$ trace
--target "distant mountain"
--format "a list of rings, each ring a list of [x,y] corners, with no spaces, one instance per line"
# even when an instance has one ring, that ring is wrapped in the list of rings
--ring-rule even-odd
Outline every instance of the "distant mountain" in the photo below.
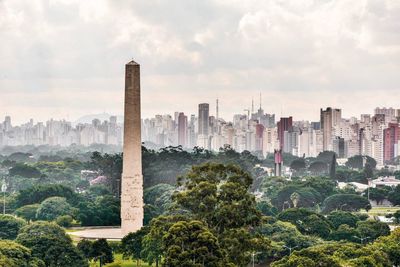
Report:
[[[106,113],[103,113],[99,114],[94,114],[86,115],[81,117],[72,124],[76,125],[82,123],[92,123],[92,120],[97,119],[98,119],[102,122],[106,120],[109,121],[110,117],[115,115],[110,114]],[[123,123],[123,116],[117,116],[117,123]]]

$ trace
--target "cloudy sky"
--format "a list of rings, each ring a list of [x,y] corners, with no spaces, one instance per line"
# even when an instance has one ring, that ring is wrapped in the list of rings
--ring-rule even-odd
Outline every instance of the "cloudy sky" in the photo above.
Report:
[[[376,106],[400,106],[400,0],[258,0],[125,0],[34,0],[0,0],[0,116],[11,115],[15,122],[23,122],[32,117],[38,120],[45,120],[51,117],[74,120],[83,115],[105,112],[122,115],[124,82],[123,78],[124,64],[133,58],[142,65],[142,112],[145,117],[177,111],[195,113],[199,102],[209,102],[214,113],[216,97],[220,99],[220,114],[230,120],[233,113],[240,113],[251,105],[252,96],[258,106],[258,94],[262,92],[263,109],[278,115],[293,115],[295,119],[318,119],[320,107],[332,106],[342,108],[345,116],[357,116],[361,113],[371,113]]]

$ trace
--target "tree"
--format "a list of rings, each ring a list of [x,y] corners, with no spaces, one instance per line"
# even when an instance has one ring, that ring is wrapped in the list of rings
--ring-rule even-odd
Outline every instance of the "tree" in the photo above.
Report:
[[[261,202],[257,202],[256,206],[259,211],[265,216],[275,216],[278,212],[278,210],[272,206],[269,202],[265,201],[259,201]]]
[[[316,175],[318,175],[326,173],[327,172],[328,164],[322,161],[316,161],[311,163],[308,169],[310,172]]]
[[[49,184],[45,185],[36,185],[32,187],[19,191],[15,200],[17,208],[26,205],[40,203],[46,199],[50,197],[56,196],[65,198],[72,203],[78,202],[79,200],[78,196],[74,192],[70,187],[64,185],[58,184]]]
[[[312,207],[319,203],[321,199],[321,195],[313,188],[309,187],[304,187],[301,185],[292,184],[282,187],[276,194],[276,195],[271,197],[271,202],[278,210],[282,210],[286,208],[293,207],[295,203],[292,201],[295,200],[296,202],[296,207]],[[292,200],[292,195],[296,193],[298,196]]]
[[[267,236],[279,246],[271,249],[275,252],[274,258],[281,258],[284,256],[289,254],[289,252],[283,245],[294,248],[297,250],[301,250],[301,249],[316,245],[322,242],[318,237],[306,235],[301,234],[297,227],[291,223],[287,222],[279,221],[269,224],[263,224],[258,230],[263,236]]]
[[[17,152],[10,154],[7,158],[8,160],[13,161],[20,163],[29,162],[32,156],[32,154],[30,153]]]
[[[374,176],[374,168],[372,168],[371,164],[367,162],[364,167],[363,173],[364,173],[365,178],[370,179],[372,179]]]
[[[23,219],[12,217],[14,216],[8,215],[0,215],[0,239],[5,239],[14,240],[17,236],[19,231],[22,227],[26,225],[26,223]]]
[[[375,169],[377,164],[376,160],[368,156],[367,156],[355,155],[357,156],[350,157],[346,163],[346,166],[349,168],[358,169],[360,170],[364,168],[364,165],[368,163],[370,168]]]
[[[330,240],[340,241],[344,240],[345,241],[355,242],[359,241],[355,238],[355,236],[359,236],[359,232],[354,228],[346,224],[341,224],[337,229],[332,231],[329,237]]]
[[[113,194],[118,195],[118,188],[120,188],[122,169],[122,153],[114,154],[109,154],[105,153],[104,155],[98,152],[93,152],[90,163],[89,163],[92,170],[99,172],[99,174],[108,178],[108,185]]]
[[[103,196],[97,196],[94,200],[90,197],[86,198],[77,205],[78,210],[77,219],[81,222],[82,226],[109,226],[120,225],[120,201],[118,198],[111,195],[105,195]]]
[[[334,152],[331,163],[330,164],[330,170],[329,174],[331,179],[334,180],[336,179],[336,155]]]
[[[71,239],[62,228],[54,223],[51,223],[42,221],[38,221],[24,227],[20,231],[15,241],[32,250],[32,255],[44,261],[47,266],[60,266],[83,267],[88,266],[87,262],[72,243]]]
[[[235,266],[247,266],[251,261],[251,257],[252,253],[261,253],[261,258],[265,258],[269,254],[271,250],[271,244],[270,240],[263,236],[258,234],[254,234],[248,231],[248,229],[242,228],[234,228],[226,231],[222,234],[219,240],[222,248],[226,251],[228,262]]]
[[[195,218],[204,221],[213,229],[217,232],[222,233],[225,229],[259,225],[261,221],[261,214],[256,208],[256,204],[254,196],[248,192],[252,182],[251,176],[236,166],[211,163],[207,163],[199,166],[193,166],[191,171],[187,173],[184,177],[179,178],[179,183],[184,189],[176,194],[174,198],[183,209],[191,212]]]
[[[64,216],[60,216],[55,219],[55,221],[59,226],[64,227],[71,227],[73,220],[73,218],[69,215],[62,215]]]
[[[336,157],[336,153],[332,151],[322,151],[324,152],[320,152],[316,159],[318,161],[325,162],[323,163],[329,164],[331,163],[334,156]]]
[[[24,164],[25,163],[17,163],[16,165],[9,170],[9,175],[12,176],[19,176],[27,178],[38,178],[41,176],[41,172],[36,168],[32,166]]]
[[[140,261],[142,258],[142,248],[143,250],[142,242],[144,237],[149,231],[148,227],[142,227],[141,229],[135,232],[132,232],[125,236],[121,241],[121,246],[123,253],[124,257],[131,258],[137,261],[137,266],[140,266]]]
[[[213,235],[211,231],[200,221],[192,221],[188,222],[184,221],[180,221],[171,226],[164,238],[166,246],[165,262],[163,263],[167,266],[180,266],[185,267],[204,266],[208,266],[212,267],[217,266],[226,266],[226,264],[223,251],[219,245],[217,237]]]
[[[398,224],[400,223],[400,210],[397,210],[396,212],[391,215],[394,219],[394,222]]]
[[[390,192],[389,192],[388,196],[388,200],[394,205],[400,205],[400,187],[399,185],[397,186]]]
[[[36,218],[40,220],[44,220],[49,221],[55,220],[57,217],[65,215],[71,215],[73,212],[72,208],[68,203],[65,198],[59,197],[50,197],[42,202],[39,207],[36,214]]]
[[[323,238],[327,238],[329,235],[332,227],[329,221],[323,216],[302,208],[298,209],[292,208],[293,209],[288,209],[280,213],[277,218],[280,220],[290,222],[297,227],[298,230],[302,233],[310,235],[316,235]]]
[[[384,188],[369,188],[369,198],[376,201],[378,205],[381,203],[388,197],[390,189]],[[368,195],[368,189],[364,191],[364,195]]]
[[[151,221],[149,227],[149,233],[143,237],[142,244],[142,258],[150,264],[156,263],[156,267],[158,267],[159,262],[161,258],[164,254],[164,245],[163,238],[167,233],[169,229],[174,223],[183,219],[184,218],[178,218],[174,216],[159,216]]]
[[[290,168],[296,172],[300,172],[300,171],[305,169],[306,167],[306,163],[304,159],[297,159],[293,160],[290,164]]]
[[[377,251],[381,251],[381,250],[386,253],[391,262],[391,266],[399,266],[400,264],[400,228],[398,228],[393,230],[389,236],[383,236],[377,239],[374,243],[370,245],[372,250]]]
[[[108,243],[106,239],[98,239],[92,243],[92,245],[90,253],[90,258],[97,260],[95,261],[100,260],[103,264],[106,263],[110,263],[114,261],[113,254],[112,250]]]
[[[324,218],[315,214],[308,216],[302,221],[298,222],[298,223],[305,233],[309,235],[316,235],[322,238],[327,238],[330,234],[331,230],[331,226],[328,221]]]
[[[77,245],[77,248],[80,252],[87,260],[91,260],[92,242],[86,239],[83,239],[79,241]]]
[[[340,225],[347,225],[351,227],[356,227],[358,221],[360,221],[360,219],[355,215],[349,212],[341,211],[334,211],[330,213],[329,213],[327,217],[328,221],[331,223],[334,228],[334,229],[338,229]]]
[[[293,267],[297,266],[310,267],[324,266],[328,267],[355,266],[369,266],[373,267],[384,266],[392,266],[391,262],[388,259],[383,251],[378,249],[371,249],[371,247],[365,247],[355,243],[335,242],[320,245],[293,252],[291,255],[273,263],[272,263],[271,267]]]
[[[7,267],[17,267],[21,266],[38,267],[45,267],[44,262],[32,256],[31,251],[27,248],[15,242],[7,240],[0,240],[0,266]]]
[[[287,209],[278,214],[277,218],[278,220],[290,222],[296,225],[297,222],[300,221],[304,220],[308,216],[316,214],[316,213],[313,212],[303,208],[289,208],[291,209]]]
[[[385,223],[378,221],[370,220],[366,220],[368,221],[361,221],[357,223],[357,231],[360,233],[360,237],[364,237],[362,238],[368,237],[368,241],[372,241],[376,239],[381,236],[386,236],[390,234],[390,230],[389,226]]]
[[[324,213],[328,213],[334,210],[355,211],[359,211],[357,210],[364,209],[368,210],[372,207],[371,206],[368,200],[364,197],[358,195],[352,194],[335,194],[325,199],[323,203],[323,211]]]
[[[36,219],[37,208],[38,209],[40,205],[41,204],[33,204],[29,205],[26,205],[19,208],[14,211],[14,213],[15,215],[24,219],[27,221],[32,221]]]

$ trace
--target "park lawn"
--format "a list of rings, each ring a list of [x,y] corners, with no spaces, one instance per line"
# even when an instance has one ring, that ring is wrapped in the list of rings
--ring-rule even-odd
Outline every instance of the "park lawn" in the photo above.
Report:
[[[400,210],[400,207],[373,207],[372,209],[368,211],[368,215],[373,216],[383,216],[388,214],[393,213],[399,210]],[[364,210],[360,211],[363,213],[366,213],[366,211]]]
[[[122,254],[114,254],[114,262],[119,262],[121,263],[121,267],[136,267],[136,261],[128,260],[123,260],[122,258]],[[100,266],[99,262],[91,262],[90,265],[90,267],[98,267]],[[149,265],[147,263],[141,262],[141,267],[149,267]],[[155,266],[154,264],[153,266]]]

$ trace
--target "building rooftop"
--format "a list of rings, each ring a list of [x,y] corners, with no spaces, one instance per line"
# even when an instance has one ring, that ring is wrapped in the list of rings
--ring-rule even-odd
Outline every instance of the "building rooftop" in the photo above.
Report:
[[[400,180],[397,179],[393,176],[387,176],[385,177],[379,177],[371,182],[375,183],[400,183]]]

